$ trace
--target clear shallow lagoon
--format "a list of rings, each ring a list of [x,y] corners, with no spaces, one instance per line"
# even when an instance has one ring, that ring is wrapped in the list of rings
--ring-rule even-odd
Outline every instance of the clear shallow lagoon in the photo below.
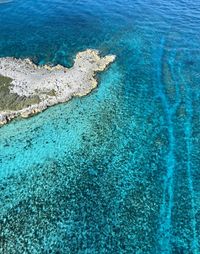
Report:
[[[87,48],[99,49],[103,55],[110,53],[117,55],[117,60],[109,69],[99,76],[99,87],[87,97],[74,99],[68,103],[53,107],[38,115],[27,120],[14,121],[0,129],[0,252],[4,254],[25,253],[93,254],[116,253],[139,254],[151,253],[200,254],[200,80],[200,4],[196,1],[116,0],[80,1],[14,0],[0,5],[0,56],[29,57],[39,64],[50,63],[71,66],[76,53]]]

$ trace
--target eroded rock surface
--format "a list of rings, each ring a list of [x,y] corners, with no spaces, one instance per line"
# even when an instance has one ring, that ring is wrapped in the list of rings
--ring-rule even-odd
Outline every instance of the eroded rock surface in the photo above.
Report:
[[[97,86],[97,81],[95,78],[95,73],[102,71],[111,63],[115,60],[115,55],[109,55],[104,57],[100,57],[99,52],[95,50],[88,50],[78,53],[75,59],[73,67],[69,68],[69,69],[59,65],[52,67],[46,65],[41,67],[36,65],[28,59],[17,59],[9,57],[5,58],[0,58],[0,97],[2,98],[0,104],[0,125],[4,124],[16,117],[28,117],[44,110],[48,107],[59,103],[66,102],[74,96],[82,96],[86,95]]]

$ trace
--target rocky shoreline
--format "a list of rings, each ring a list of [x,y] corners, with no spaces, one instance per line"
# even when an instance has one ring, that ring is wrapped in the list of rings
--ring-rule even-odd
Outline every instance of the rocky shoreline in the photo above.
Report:
[[[115,60],[115,55],[110,55],[103,57],[102,58],[97,50],[88,49],[88,50],[78,53],[75,58],[73,67],[69,68],[66,68],[60,65],[52,67],[46,65],[44,66],[38,66],[36,65],[28,59],[17,59],[9,57],[4,58],[0,58],[0,76],[9,79],[9,85],[5,83],[1,84],[0,91],[4,89],[7,93],[7,97],[5,105],[0,105],[0,127],[17,117],[21,117],[26,118],[43,111],[47,108],[56,104],[65,102],[76,96],[84,96],[91,92],[97,85],[97,81],[95,78],[96,73],[105,70],[107,66]],[[16,106],[16,102],[20,101],[22,106]],[[11,97],[13,101],[7,103]]]

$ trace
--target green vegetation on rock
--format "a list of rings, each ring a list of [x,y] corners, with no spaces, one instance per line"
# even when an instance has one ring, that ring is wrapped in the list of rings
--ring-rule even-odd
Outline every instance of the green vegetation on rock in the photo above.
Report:
[[[35,95],[30,97],[20,96],[14,93],[10,93],[10,89],[9,88],[11,85],[12,79],[8,77],[5,77],[0,75],[0,111],[15,110],[19,110],[21,109],[40,102],[40,100],[39,96]]]
[[[47,96],[56,96],[56,91],[53,89],[51,90],[45,94],[49,95]]]

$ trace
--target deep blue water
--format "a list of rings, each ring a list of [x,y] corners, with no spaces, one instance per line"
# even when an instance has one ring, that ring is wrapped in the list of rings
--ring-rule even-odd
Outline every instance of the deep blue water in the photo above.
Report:
[[[38,64],[50,63],[71,66],[76,52],[90,48],[99,49],[102,55],[111,53],[117,55],[117,61],[107,70],[98,76],[100,86],[88,96],[74,99],[70,102],[53,107],[38,115],[26,120],[16,120],[0,129],[0,253],[7,254],[35,253],[76,254],[135,254],[151,253],[156,254],[200,254],[200,49],[200,2],[188,0],[96,0],[12,0],[0,4],[0,56],[28,57]]]

